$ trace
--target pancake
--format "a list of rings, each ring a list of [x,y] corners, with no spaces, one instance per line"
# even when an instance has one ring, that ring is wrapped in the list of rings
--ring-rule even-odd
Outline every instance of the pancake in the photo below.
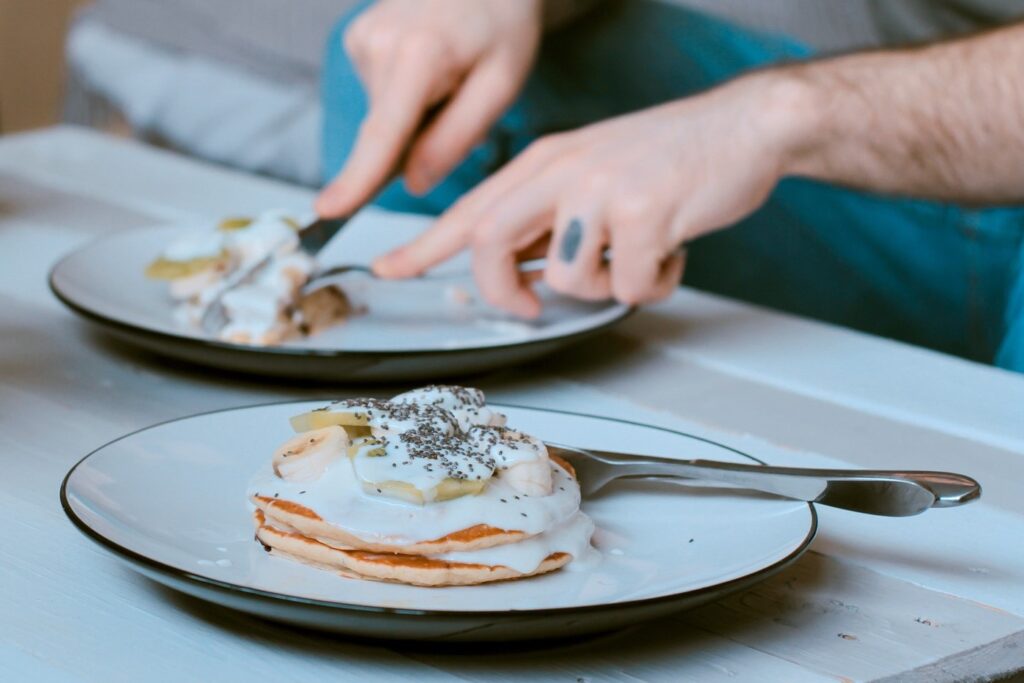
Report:
[[[276,525],[295,530],[307,537],[333,548],[358,550],[370,552],[428,555],[479,550],[521,541],[531,535],[519,530],[505,530],[482,524],[478,524],[435,539],[428,539],[408,544],[393,544],[368,541],[324,520],[312,509],[295,501],[285,499],[254,495],[249,499]],[[566,460],[552,455],[550,460],[567,472],[570,476],[575,477],[575,471]]]
[[[481,524],[466,528],[440,538],[402,545],[372,542],[363,539],[323,520],[311,509],[293,501],[256,496],[250,499],[273,522],[295,530],[326,545],[341,549],[349,549],[373,552],[419,555],[478,550],[518,541],[528,537],[526,533],[516,530],[503,530]]]
[[[255,510],[256,538],[272,553],[318,567],[354,574],[361,578],[431,587],[473,585],[497,581],[523,578],[550,572],[560,568],[572,560],[572,556],[564,551],[549,554],[534,571],[524,573],[501,565],[493,566],[475,563],[458,562],[417,555],[382,553],[334,548],[307,537],[296,531],[277,527],[268,521],[261,510]]]

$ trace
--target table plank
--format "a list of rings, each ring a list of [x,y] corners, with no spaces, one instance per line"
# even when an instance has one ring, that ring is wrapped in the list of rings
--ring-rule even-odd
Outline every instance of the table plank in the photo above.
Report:
[[[1020,374],[839,327],[766,310],[708,294],[697,294],[684,289],[666,308],[650,310],[650,314],[629,329],[631,335],[680,359],[799,394],[832,402],[860,411],[1024,453],[1024,381]]]
[[[275,626],[175,595],[129,572],[77,534],[64,519],[56,499],[56,483],[79,456],[118,435],[161,420],[210,409],[323,394],[324,388],[210,373],[136,351],[100,335],[59,306],[46,291],[45,274],[53,260],[95,235],[154,222],[308,205],[310,192],[264,179],[248,177],[127,142],[66,128],[0,140],[0,253],[18,255],[13,267],[0,269],[0,456],[7,467],[0,481],[0,503],[8,515],[0,530],[0,657],[16,673],[55,680],[182,679],[199,678],[307,680],[335,676],[414,676],[428,680],[521,680],[545,677],[591,680],[886,680],[959,680],[1004,674],[1024,667],[1024,552],[1011,540],[1024,532],[1020,483],[1024,481],[1023,382],[1019,376],[684,290],[667,302],[635,316],[614,333],[519,371],[493,374],[480,382],[495,399],[619,416],[702,433],[783,464],[965,468],[987,487],[983,504],[906,520],[870,518],[824,510],[814,552],[775,578],[739,596],[597,641],[551,650],[502,656],[382,647]],[[332,394],[371,393],[364,388],[333,387]],[[900,372],[877,372],[895,362]]]
[[[893,675],[893,663],[897,663],[906,678],[913,672],[940,674],[935,666],[948,652],[963,649],[965,637],[983,643],[982,650],[997,642],[997,648],[1010,651],[1013,643],[1024,644],[1023,619],[1012,614],[887,577],[873,571],[811,552],[791,569],[771,578],[749,591],[677,616],[680,621],[695,625],[819,671],[854,680],[879,680]],[[979,677],[1003,673],[1006,661],[974,659],[971,663],[971,673]]]

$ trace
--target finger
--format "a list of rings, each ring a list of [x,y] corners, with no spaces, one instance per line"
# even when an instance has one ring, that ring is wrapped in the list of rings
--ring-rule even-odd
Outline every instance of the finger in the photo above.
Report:
[[[544,280],[544,272],[539,270],[536,271],[526,271],[521,274],[521,278],[523,283],[532,289],[532,285]]]
[[[604,259],[604,251],[608,241],[600,201],[592,197],[565,202],[558,209],[545,271],[545,280],[554,291],[585,300],[603,300],[611,297],[611,280],[610,271]]]
[[[524,318],[533,318],[540,314],[542,304],[530,285],[536,278],[519,270],[521,253],[535,243],[549,231],[553,217],[553,208],[544,209],[544,198],[538,198],[529,206],[518,202],[498,211],[484,236],[475,238],[473,248],[473,272],[478,287],[484,299],[492,305]]]
[[[403,62],[396,62],[384,87],[377,98],[371,100],[370,110],[361,127],[350,157],[339,175],[322,192],[316,202],[316,211],[323,216],[339,216],[348,215],[370,199],[390,177],[402,153],[407,146],[429,104],[429,98],[433,85],[430,72],[422,65],[409,65]]]
[[[376,258],[372,264],[373,273],[381,278],[394,279],[414,277],[419,275],[468,247],[471,240],[475,223],[452,208],[439,218],[431,227],[422,232],[410,242]]]
[[[653,302],[668,297],[679,286],[685,262],[685,254],[681,251],[674,252],[667,257],[655,251],[620,249],[613,253],[611,262],[612,284],[612,293],[615,299],[624,304],[635,305]]]
[[[514,67],[505,56],[496,56],[484,62],[471,72],[458,91],[423,134],[419,136],[410,152],[404,173],[408,189],[415,194],[424,194],[443,178],[486,136],[487,132],[499,117],[511,104],[522,83],[512,75]]]
[[[373,60],[371,46],[380,44],[382,38],[387,39],[389,34],[374,27],[370,12],[364,12],[354,20],[345,31],[342,37],[342,46],[352,63],[357,74],[365,87],[368,83],[371,66],[379,65],[379,60]],[[379,48],[376,52],[380,52]]]
[[[565,183],[565,175],[556,171],[549,171],[505,198],[489,210],[487,220],[473,236],[473,268],[477,284],[483,297],[491,304],[525,318],[535,318],[541,311],[540,301],[518,268],[517,255],[534,247],[550,232],[555,213],[555,205]]]
[[[654,299],[664,281],[663,266],[668,256],[665,249],[660,243],[660,235],[663,231],[658,228],[659,224],[643,223],[621,223],[612,227],[611,288],[614,298],[624,304],[637,305]]]
[[[658,278],[654,284],[646,301],[657,301],[668,297],[680,286],[685,264],[686,252],[679,249],[662,262]]]
[[[411,242],[377,259],[373,265],[375,273],[380,277],[399,278],[416,276],[468,247],[477,225],[484,220],[488,210],[505,197],[516,196],[520,188],[532,182],[549,163],[558,156],[563,147],[555,142],[535,143],[500,171],[486,180],[461,199],[442,216],[433,227],[422,233]]]

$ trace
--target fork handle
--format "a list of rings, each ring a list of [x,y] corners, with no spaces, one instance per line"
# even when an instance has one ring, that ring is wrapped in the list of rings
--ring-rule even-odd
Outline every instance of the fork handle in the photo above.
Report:
[[[898,516],[916,514],[930,507],[944,508],[961,505],[979,497],[981,488],[977,481],[967,476],[946,472],[924,471],[852,470],[795,468],[736,464],[697,460],[691,464],[706,473],[715,472],[721,481],[786,495],[806,492],[804,499],[821,504],[878,514],[894,514]]]
[[[931,507],[951,507],[964,504],[980,497],[981,487],[977,481],[967,476],[948,472],[915,471],[855,470],[801,468],[754,465],[703,460],[682,461],[665,458],[620,459],[617,465],[634,471],[631,476],[682,478],[716,481],[805,501],[861,512],[890,516],[907,516],[917,514]],[[615,453],[600,453],[602,459],[614,460]]]

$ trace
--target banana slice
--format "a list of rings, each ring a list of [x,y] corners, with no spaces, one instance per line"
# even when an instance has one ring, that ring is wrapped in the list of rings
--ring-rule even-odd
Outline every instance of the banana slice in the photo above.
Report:
[[[488,484],[488,480],[472,480],[445,478],[435,486],[425,490],[421,490],[411,483],[393,480],[375,482],[361,481],[364,491],[371,494],[386,496],[420,505],[433,502],[441,502],[469,495],[476,495],[482,492]]]
[[[370,435],[371,430],[368,424],[369,419],[366,413],[353,410],[334,410],[327,407],[290,417],[290,424],[295,431],[300,433],[325,428],[331,426],[343,427],[350,439],[354,439]]]
[[[148,265],[145,272],[146,277],[153,279],[168,280],[175,280],[196,275],[205,271],[217,269],[225,270],[231,260],[227,251],[222,251],[219,255],[193,258],[185,260],[173,260],[165,257],[161,257],[155,260]]]
[[[176,302],[194,300],[199,302],[204,291],[215,285],[219,281],[224,278],[228,271],[230,263],[226,260],[216,262],[212,266],[191,275],[175,278],[169,281],[169,293]]]
[[[500,471],[499,476],[508,483],[516,490],[530,496],[543,496],[550,495],[553,491],[553,483],[551,465],[546,457],[542,459],[520,462]]]
[[[221,231],[228,232],[243,229],[252,224],[253,219],[248,217],[230,217],[224,219],[218,224],[217,229]]]
[[[552,493],[553,483],[548,451],[544,443],[537,438],[509,428],[499,427],[475,426],[467,434],[467,440],[471,442],[477,451],[486,453],[494,462],[500,477],[518,491],[533,496],[543,496]]]
[[[349,444],[349,439],[344,429],[338,426],[328,426],[323,428],[297,434],[279,447],[273,455],[273,467],[276,474],[287,481],[312,481],[318,479],[332,462],[345,455]]]
[[[423,461],[412,456],[398,436],[360,438],[352,442],[348,449],[356,475],[365,491],[372,495],[386,496],[420,505],[449,500],[463,496],[479,494],[486,488],[493,473],[493,469],[482,467],[467,471],[458,477],[444,476],[441,463],[437,461]]]
[[[352,399],[335,402],[322,408],[295,416],[290,421],[293,429],[300,432],[332,425],[344,427],[352,439],[372,432],[376,436],[387,434],[397,434],[419,428],[425,428],[446,436],[455,433],[459,427],[449,411],[430,405],[400,404],[378,399]]]

